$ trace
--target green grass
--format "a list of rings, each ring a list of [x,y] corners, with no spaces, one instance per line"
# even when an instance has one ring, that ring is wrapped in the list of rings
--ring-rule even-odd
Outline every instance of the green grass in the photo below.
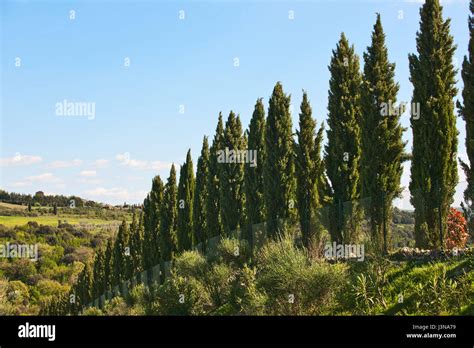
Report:
[[[66,215],[44,215],[36,217],[10,216],[0,216],[0,224],[10,227],[25,225],[30,221],[34,221],[43,225],[58,226],[58,220],[66,221],[70,224],[77,224],[84,223],[98,225],[104,224],[121,223],[117,220],[108,220],[82,217]]]

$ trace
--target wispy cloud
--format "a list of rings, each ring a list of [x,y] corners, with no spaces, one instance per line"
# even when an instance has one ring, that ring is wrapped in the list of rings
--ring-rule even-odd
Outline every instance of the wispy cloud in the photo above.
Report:
[[[108,165],[110,161],[106,159],[98,159],[93,162],[93,166],[97,168],[104,168]]]
[[[46,165],[47,168],[51,168],[55,169],[62,168],[76,167],[82,165],[83,161],[79,159],[75,159],[68,161],[64,161],[60,160],[54,161],[47,164]]]
[[[11,157],[3,158],[0,159],[0,165],[1,167],[22,166],[29,165],[41,162],[42,161],[42,157],[38,156],[24,155],[18,153],[14,155],[16,156]]]
[[[171,168],[171,163],[159,161],[152,161],[132,159],[129,153],[125,152],[126,153],[118,154],[116,155],[116,159],[122,166],[126,166],[131,168],[145,170],[154,170],[158,171]]]
[[[94,170],[85,170],[81,171],[79,175],[82,177],[93,177],[97,176],[97,172]]]
[[[146,197],[147,192],[143,190],[137,191],[130,191],[125,188],[119,187],[107,188],[101,187],[97,187],[97,188],[89,190],[84,191],[84,195],[92,198],[106,201],[111,199],[115,200],[126,201],[133,201],[142,200]]]
[[[45,173],[37,175],[33,176],[29,176],[24,179],[20,181],[15,182],[11,185],[14,187],[22,187],[31,186],[34,184],[57,184],[57,187],[62,186],[60,187],[65,187],[63,180],[56,176],[51,173]]]

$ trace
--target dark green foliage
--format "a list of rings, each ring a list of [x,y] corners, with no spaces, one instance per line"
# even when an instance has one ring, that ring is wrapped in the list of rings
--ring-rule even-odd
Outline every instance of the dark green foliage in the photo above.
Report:
[[[321,227],[315,222],[316,218],[317,210],[320,206],[319,190],[321,175],[323,171],[323,164],[320,156],[323,128],[321,128],[316,136],[316,122],[312,117],[312,110],[306,92],[304,92],[299,117],[299,130],[297,130],[297,141],[295,144],[295,168],[297,183],[297,204],[302,235],[303,243],[306,248],[312,249],[315,243],[319,241],[319,234]]]
[[[279,237],[283,230],[283,226],[293,220],[295,215],[294,203],[295,187],[293,151],[292,122],[290,112],[290,96],[285,95],[280,81],[275,86],[269,102],[268,116],[265,128],[265,146],[266,152],[264,166],[264,182],[267,234],[274,239]]]
[[[83,307],[89,304],[93,299],[93,274],[92,269],[90,263],[86,263],[83,270],[79,276],[76,287],[76,301],[78,302],[79,306]]]
[[[344,34],[343,33],[333,53],[329,67],[330,75],[328,105],[328,128],[327,135],[328,141],[325,147],[325,155],[324,159],[327,174],[332,190],[332,205],[330,211],[329,231],[333,240],[339,243],[345,242],[350,243],[356,240],[360,223],[357,201],[360,197],[360,165],[361,143],[360,125],[361,117],[360,92],[361,78],[359,70],[359,59],[354,51],[354,47],[350,46]]]
[[[253,236],[252,229],[252,225],[264,222],[265,216],[264,183],[265,144],[265,109],[261,98],[256,102],[253,114],[250,123],[248,133],[248,151],[256,151],[256,167],[250,163],[246,163],[244,169],[244,182],[246,201],[247,225],[244,231],[244,235],[251,245]]]
[[[240,118],[231,111],[228,117],[225,127],[221,145],[221,148],[217,149],[218,153],[218,161],[220,200],[220,212],[224,234],[229,235],[239,227],[243,213],[244,207],[244,194],[243,189],[244,171],[244,167],[243,163],[238,163],[238,155],[236,152],[235,163],[229,163],[225,162],[225,154],[229,151],[238,151],[245,150],[245,146]],[[233,158],[229,156],[229,161]]]
[[[113,258],[113,243],[111,239],[107,240],[107,244],[104,255],[104,284],[105,290],[109,290],[112,286],[113,276],[113,266],[112,262]]]
[[[114,286],[118,285],[123,281],[129,279],[126,276],[128,272],[128,266],[130,257],[129,250],[130,245],[129,242],[129,229],[128,225],[125,220],[124,220],[120,226],[114,244],[112,262],[112,285]]]
[[[210,157],[208,141],[207,137],[204,137],[201,153],[197,164],[196,181],[193,206],[193,222],[194,240],[195,244],[201,244],[202,248],[208,237],[208,228],[206,212],[206,207],[209,197],[209,173]]]
[[[468,185],[464,193],[464,199],[466,204],[463,206],[469,225],[471,238],[474,238],[474,64],[474,1],[471,0],[470,4],[469,29],[470,37],[468,49],[468,56],[465,56],[462,67],[462,76],[464,87],[462,92],[463,104],[458,102],[459,111],[463,118],[466,124],[466,137],[465,142],[467,154],[470,164],[461,161],[461,166],[464,171]]]
[[[137,218],[137,215],[135,211],[134,213],[131,227],[130,238],[130,252],[131,270],[130,275],[132,276],[139,272],[143,270],[142,266],[144,262],[143,261],[143,237],[144,233],[143,218],[143,214],[141,211]]]
[[[446,231],[446,221],[449,208],[453,201],[453,197],[458,178],[456,158],[457,152],[457,139],[456,120],[453,99],[457,92],[455,85],[455,70],[452,63],[455,47],[452,37],[449,32],[450,20],[444,21],[442,17],[442,8],[437,0],[427,0],[420,10],[420,27],[416,38],[418,55],[413,54],[409,55],[410,69],[410,80],[414,87],[413,92],[412,103],[419,103],[421,115],[411,118],[411,126],[413,133],[413,142],[410,185],[411,201],[415,209],[415,232],[416,246],[424,248],[443,247]]]
[[[143,258],[143,268],[148,269],[159,263],[159,237],[158,239],[160,216],[160,210],[163,198],[164,185],[160,177],[158,175],[153,178],[151,191],[144,200],[144,215]]]
[[[169,177],[164,189],[162,206],[160,210],[161,214],[160,225],[159,242],[161,262],[162,263],[172,260],[174,255],[177,250],[177,238],[176,234],[177,226],[177,197],[176,174],[174,163],[171,168]]]
[[[104,284],[105,276],[104,277],[105,266],[104,253],[101,249],[96,252],[96,255],[93,266],[93,285],[92,292],[93,298],[97,298],[103,294],[105,290],[105,282]]]
[[[188,150],[185,163],[181,166],[178,190],[178,195],[177,232],[177,242],[178,252],[191,249],[193,242],[193,209],[194,187],[195,183],[192,159],[190,150]]]
[[[379,13],[372,35],[372,41],[364,56],[364,75],[363,86],[361,95],[363,115],[361,124],[362,144],[361,166],[362,192],[363,197],[371,199],[367,209],[371,230],[372,237],[378,250],[387,252],[390,244],[390,224],[392,212],[392,202],[401,192],[400,181],[403,170],[402,163],[404,159],[404,148],[405,144],[402,140],[402,134],[404,130],[400,124],[400,112],[391,112],[391,105],[396,105],[399,86],[394,80],[395,64],[389,62],[387,49],[385,45],[385,38]]]
[[[213,237],[222,234],[222,229],[220,213],[220,197],[219,180],[220,172],[219,174],[220,165],[217,160],[217,152],[222,149],[224,132],[222,115],[220,112],[214,138],[210,150],[209,173],[209,193],[206,210],[207,212],[208,236]]]

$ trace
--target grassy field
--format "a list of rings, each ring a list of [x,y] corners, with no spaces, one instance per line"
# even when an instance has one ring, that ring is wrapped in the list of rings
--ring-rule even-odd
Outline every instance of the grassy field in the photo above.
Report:
[[[8,227],[13,227],[19,225],[25,225],[30,221],[34,221],[43,225],[58,226],[58,220],[66,221],[70,224],[78,224],[83,223],[88,224],[99,225],[103,224],[105,225],[109,224],[120,223],[120,221],[116,220],[108,220],[88,218],[80,217],[76,216],[56,215],[44,215],[36,217],[10,216],[0,216],[0,224],[4,225]]]
[[[15,204],[6,203],[4,202],[0,202],[0,207],[7,208],[7,209],[22,210],[26,210],[27,208],[27,206]]]

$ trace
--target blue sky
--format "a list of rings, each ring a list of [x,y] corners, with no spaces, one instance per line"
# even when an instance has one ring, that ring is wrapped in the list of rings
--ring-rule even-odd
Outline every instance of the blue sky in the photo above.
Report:
[[[213,136],[219,110],[226,117],[231,109],[240,114],[243,124],[247,126],[257,98],[263,97],[266,106],[275,82],[281,81],[286,92],[292,95],[294,125],[296,126],[303,88],[308,92],[318,124],[326,119],[327,95],[329,76],[327,66],[340,34],[343,30],[361,58],[369,43],[376,12],[381,13],[391,61],[396,62],[396,78],[400,85],[399,101],[411,101],[412,86],[409,81],[408,54],[415,51],[415,35],[418,28],[420,1],[321,0],[307,1],[52,1],[3,0],[0,5],[0,46],[1,168],[0,187],[9,191],[32,193],[38,190],[56,194],[76,195],[108,203],[141,202],[150,188],[152,176],[158,174],[167,179],[170,163],[183,163],[187,149],[191,148],[195,166],[200,151],[203,135]],[[468,35],[467,22],[468,0],[444,0],[444,16],[452,18],[451,31],[457,45],[456,60],[459,66],[467,51]],[[58,116],[55,105],[64,101],[95,103],[95,116]],[[460,140],[459,155],[465,158],[464,123],[459,119]],[[459,184],[455,205],[459,205],[463,184]],[[404,134],[411,150],[411,129]],[[403,184],[408,185],[408,167],[404,174]],[[404,125],[409,126],[408,114],[401,119]],[[291,10],[295,18],[289,19]]]

